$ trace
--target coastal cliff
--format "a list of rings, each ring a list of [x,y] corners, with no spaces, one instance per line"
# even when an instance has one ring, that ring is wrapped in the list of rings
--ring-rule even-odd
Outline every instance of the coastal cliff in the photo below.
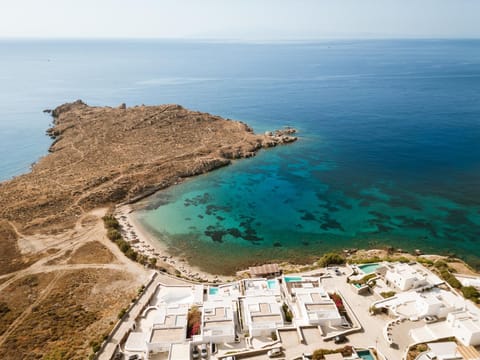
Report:
[[[278,131],[257,135],[245,123],[226,119],[206,113],[188,110],[179,105],[143,106],[127,107],[123,104],[117,108],[105,107],[92,107],[80,100],[62,105],[51,111],[54,118],[53,127],[47,130],[47,134],[54,140],[49,150],[50,154],[39,160],[33,167],[30,173],[17,177],[0,185],[0,218],[11,222],[22,232],[31,234],[37,232],[57,232],[73,226],[79,215],[92,209],[122,202],[132,202],[178,182],[185,178],[204,173],[229,164],[232,160],[254,156],[257,150],[295,141],[294,129],[288,128]]]
[[[0,350],[3,359],[80,359],[91,358],[119,318],[142,291],[152,273],[140,263],[131,261],[107,235],[103,219],[109,208],[120,203],[131,203],[189,177],[228,165],[235,159],[253,156],[258,150],[294,141],[295,130],[288,128],[272,133],[257,135],[244,123],[186,109],[178,105],[145,106],[91,107],[80,100],[49,111],[53,116],[53,126],[46,131],[53,141],[48,154],[33,165],[31,172],[0,183],[0,298]]]

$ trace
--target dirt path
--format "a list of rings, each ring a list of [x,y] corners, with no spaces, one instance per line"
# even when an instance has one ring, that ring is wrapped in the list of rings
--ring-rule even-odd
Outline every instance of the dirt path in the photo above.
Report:
[[[44,300],[45,300],[55,286],[57,282],[62,276],[65,273],[61,272],[58,272],[53,279],[48,285],[41,293],[37,300],[22,312],[23,313],[14,320],[14,321],[0,337],[0,348],[11,333],[13,333],[18,326],[22,324],[25,319],[31,314],[33,308],[37,306]]]
[[[4,291],[12,284],[27,276],[36,274],[49,273],[55,273],[53,279],[41,293],[38,299],[21,313],[0,337],[0,348],[6,340],[27,318],[31,313],[33,308],[46,299],[61,277],[66,274],[72,271],[78,271],[91,269],[100,270],[113,270],[131,274],[141,281],[145,281],[148,277],[148,271],[141,265],[132,261],[126,257],[115,244],[106,238],[102,218],[105,213],[106,209],[99,209],[84,214],[78,221],[74,231],[70,231],[60,236],[51,245],[44,239],[42,248],[36,250],[47,255],[26,268],[0,276],[0,279],[9,278],[0,285],[0,292]],[[105,246],[113,255],[114,260],[108,263],[101,263],[69,264],[68,261],[71,255],[79,248],[92,241],[98,242]],[[24,236],[12,225],[20,239]],[[92,221],[87,221],[87,225],[82,224],[87,217]],[[46,251],[55,249],[55,252],[50,254]],[[27,241],[35,241],[35,239],[30,239]]]

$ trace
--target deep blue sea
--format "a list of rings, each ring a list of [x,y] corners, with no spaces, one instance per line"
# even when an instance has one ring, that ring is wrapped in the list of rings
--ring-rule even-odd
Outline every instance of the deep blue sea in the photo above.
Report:
[[[226,273],[250,263],[287,259],[302,261],[334,249],[390,245],[407,250],[420,249],[426,252],[453,253],[480,267],[480,40],[387,40],[381,41],[327,41],[315,43],[263,44],[151,41],[0,41],[0,179],[7,179],[28,170],[31,163],[47,153],[50,140],[44,133],[52,119],[41,111],[79,98],[91,105],[146,104],[179,103],[186,107],[244,121],[260,132],[289,125],[299,128],[300,140],[295,144],[260,152],[256,158],[238,161],[234,165],[188,181],[157,194],[138,215],[139,219],[177,254],[208,270]]]

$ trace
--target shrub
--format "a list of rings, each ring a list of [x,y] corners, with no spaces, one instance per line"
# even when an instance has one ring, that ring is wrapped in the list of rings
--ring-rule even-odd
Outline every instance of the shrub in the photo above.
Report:
[[[287,322],[291,322],[293,318],[293,315],[290,309],[286,303],[283,303],[282,308],[283,311],[285,316],[285,321]]]
[[[351,346],[344,346],[346,347],[335,349],[318,349],[313,352],[313,355],[312,359],[315,360],[323,360],[325,357],[325,355],[337,353],[341,353],[343,357],[348,357],[352,356],[353,352],[353,350]]]
[[[362,285],[365,284],[371,279],[377,276],[375,273],[371,273],[371,274],[366,275],[362,278],[358,280],[351,280],[351,283],[354,284]]]
[[[329,295],[331,296],[330,297],[334,302],[339,312],[341,313],[346,311],[341,297],[337,293],[333,293]]]
[[[345,263],[345,258],[339,254],[337,253],[326,253],[318,260],[317,265],[321,267],[325,267],[329,265],[340,265]]]
[[[451,286],[454,288],[459,289],[462,287],[462,286],[459,280],[447,270],[445,269],[443,270],[441,270],[440,273],[441,277]]]
[[[198,335],[200,333],[201,317],[201,311],[195,306],[194,306],[189,310],[188,314],[187,327],[187,337],[190,338],[194,335]]]
[[[122,308],[119,313],[118,315],[118,319],[122,319],[126,313],[128,309],[126,308]]]
[[[123,253],[126,253],[129,249],[130,251],[131,247],[129,243],[122,239],[120,239],[116,241],[117,246],[118,246]]]
[[[472,286],[466,286],[461,288],[462,293],[465,298],[468,299],[472,300],[474,302],[478,303],[479,301],[480,294],[476,288]]]
[[[100,348],[100,343],[97,341],[92,341],[91,340],[90,345],[92,348],[93,353],[97,353]]]
[[[372,257],[366,258],[358,258],[356,257],[352,259],[352,262],[358,264],[375,263],[382,261],[382,260],[380,257],[376,256]]]
[[[112,214],[108,214],[103,217],[104,224],[107,229],[114,229],[118,230],[120,229],[120,225],[117,220]]]
[[[5,314],[6,314],[11,311],[5,302],[0,302],[0,316],[4,315]]]
[[[133,250],[134,249],[129,248],[125,253],[126,256],[131,259],[131,260],[136,261],[138,256],[138,253]]]
[[[108,229],[107,232],[107,236],[109,240],[114,241],[114,242],[119,240],[122,239],[121,233],[116,229]]]
[[[396,292],[394,291],[388,291],[384,292],[381,292],[380,295],[384,298],[389,298],[395,296]]]
[[[149,259],[149,264],[153,267],[155,267],[157,263],[157,258],[153,257]]]
[[[431,260],[423,257],[418,257],[417,256],[416,261],[422,264],[430,266],[434,264],[435,263]]]
[[[438,269],[440,270],[442,269],[446,269],[448,268],[448,264],[444,261],[442,260],[438,260],[434,262],[434,266]]]
[[[376,315],[381,314],[383,312],[382,308],[378,308],[372,305],[371,307],[370,305],[369,311],[371,314]]]

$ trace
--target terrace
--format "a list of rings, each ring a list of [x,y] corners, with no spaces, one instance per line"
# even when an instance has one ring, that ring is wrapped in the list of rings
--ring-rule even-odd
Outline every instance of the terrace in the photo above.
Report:
[[[277,301],[276,297],[269,295],[271,296],[254,296],[246,297],[242,300],[245,322],[251,336],[269,335],[279,327],[283,325],[283,319],[280,306]]]

